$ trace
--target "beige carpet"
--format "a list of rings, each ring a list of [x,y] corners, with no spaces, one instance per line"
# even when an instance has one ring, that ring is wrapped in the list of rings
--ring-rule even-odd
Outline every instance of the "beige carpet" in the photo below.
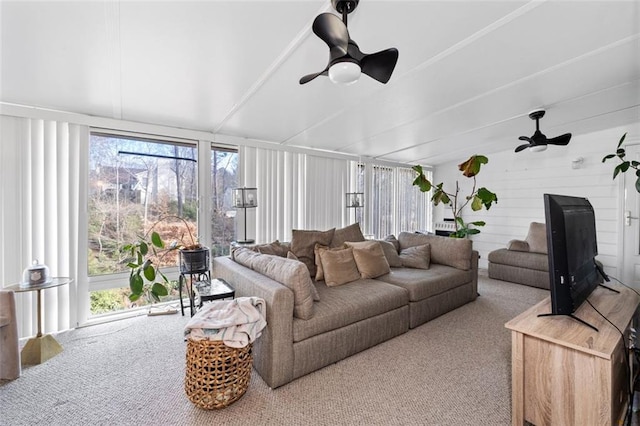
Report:
[[[503,324],[549,294],[545,290],[493,280],[482,275],[479,287],[481,295],[477,300],[396,338],[313,373],[275,390],[270,390],[254,371],[246,396],[224,410],[206,411],[194,407],[186,397],[183,389],[185,344],[182,337],[182,329],[187,320],[179,315],[135,318],[66,332],[56,336],[66,350],[41,366],[27,367],[17,381],[0,383],[0,424],[5,425],[178,425],[182,424],[253,425],[504,425],[510,424],[510,334]]]

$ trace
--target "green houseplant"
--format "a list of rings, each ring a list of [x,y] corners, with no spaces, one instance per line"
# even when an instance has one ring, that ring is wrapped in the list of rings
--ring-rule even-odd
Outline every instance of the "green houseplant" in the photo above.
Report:
[[[602,160],[603,163],[610,159],[617,158],[621,162],[615,166],[613,173],[613,180],[621,173],[626,173],[630,169],[635,169],[636,180],[635,185],[636,191],[640,193],[640,162],[634,160],[630,161],[625,159],[626,155],[626,150],[622,146],[628,133],[624,133],[620,139],[617,145],[616,152],[611,154],[606,155]]]
[[[412,184],[418,186],[422,192],[427,192],[433,189],[433,194],[430,201],[436,206],[443,203],[450,207],[454,218],[455,230],[450,236],[456,238],[465,238],[471,235],[480,233],[480,230],[473,227],[480,227],[485,225],[485,221],[479,221],[465,222],[462,217],[462,212],[465,207],[470,204],[472,211],[480,211],[483,207],[489,210],[493,203],[497,203],[498,200],[496,194],[484,187],[477,188],[476,175],[480,172],[481,164],[488,164],[488,157],[481,155],[474,155],[465,161],[457,166],[464,176],[473,180],[473,185],[470,194],[464,197],[464,201],[459,204],[459,197],[461,197],[458,181],[455,182],[455,190],[447,192],[444,188],[444,183],[432,184],[424,173],[422,166],[418,165],[411,167],[418,175]]]
[[[171,282],[160,270],[160,265],[163,259],[170,253],[176,250],[181,250],[181,271],[183,263],[182,259],[190,254],[203,252],[207,254],[206,258],[208,262],[208,249],[204,247],[195,239],[187,221],[183,218],[178,216],[164,216],[154,223],[148,231],[135,242],[125,245],[120,249],[130,255],[127,265],[130,270],[129,281],[130,291],[129,300],[133,302],[145,295],[149,301],[159,302],[161,296],[167,296]],[[180,242],[176,240],[167,245],[155,229],[158,224],[169,219],[177,219],[183,223],[189,238],[185,244],[184,239],[184,232],[180,238]]]

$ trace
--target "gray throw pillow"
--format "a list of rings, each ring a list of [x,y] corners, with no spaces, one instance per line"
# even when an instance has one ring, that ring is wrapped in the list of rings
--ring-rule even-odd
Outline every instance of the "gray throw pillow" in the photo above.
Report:
[[[332,240],[336,228],[334,228],[327,231],[305,230],[292,230],[292,238],[290,246],[290,251],[298,257],[299,261],[303,262],[307,267],[311,277],[316,277],[316,270],[314,250],[316,244],[327,246],[329,246]]]

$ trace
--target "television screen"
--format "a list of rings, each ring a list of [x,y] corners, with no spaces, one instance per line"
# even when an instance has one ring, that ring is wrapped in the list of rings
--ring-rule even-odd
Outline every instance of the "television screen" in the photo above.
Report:
[[[549,258],[549,269],[552,311],[553,315],[571,315],[584,301],[599,284],[600,280],[594,257],[598,254],[597,247],[595,217],[593,207],[586,198],[549,194],[544,194],[545,214],[547,233],[547,242]]]

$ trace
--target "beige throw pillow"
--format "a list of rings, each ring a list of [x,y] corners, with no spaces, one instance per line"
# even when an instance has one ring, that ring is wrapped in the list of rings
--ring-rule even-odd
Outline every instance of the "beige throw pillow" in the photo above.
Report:
[[[289,245],[280,243],[277,239],[273,242],[268,244],[263,244],[255,246],[255,250],[262,254],[266,254],[275,255],[282,257],[286,257],[289,250]]]
[[[346,245],[353,248],[353,255],[358,269],[360,273],[361,278],[375,278],[390,272],[389,264],[379,242],[375,241],[365,241],[363,242],[345,242]]]
[[[400,249],[400,245],[399,242],[394,235],[387,235],[389,236],[385,237],[384,241],[390,242],[394,246],[397,253],[399,253]]]
[[[330,287],[342,285],[360,279],[360,274],[357,268],[353,254],[353,248],[348,248],[339,250],[326,250],[321,252],[320,256],[324,272],[325,284]]]
[[[547,254],[548,252],[547,244],[546,225],[543,223],[531,222],[529,229],[528,234],[525,239],[529,246],[529,249],[531,252]]]
[[[429,243],[423,245],[415,246],[404,249],[400,252],[399,258],[400,256],[402,265],[406,267],[420,269],[429,269],[430,265],[430,258],[431,252]]]
[[[390,267],[403,267],[402,262],[396,249],[394,245],[390,241],[377,240],[382,248],[387,261]]]
[[[327,250],[338,250],[346,248],[346,245],[343,244],[338,247],[332,248],[331,247],[318,244],[316,244],[314,250],[316,270],[315,280],[320,281],[324,280],[324,272],[320,256],[320,252]]]
[[[315,244],[329,246],[332,240],[335,230],[335,228],[326,231],[304,230],[292,230],[292,237],[290,251],[298,257],[299,261],[303,262],[307,267],[311,277],[315,277],[316,273],[315,258],[314,252]]]
[[[333,247],[337,247],[342,246],[346,242],[357,242],[366,241],[362,233],[359,223],[357,222],[353,224],[346,227],[335,230],[330,246]]]

